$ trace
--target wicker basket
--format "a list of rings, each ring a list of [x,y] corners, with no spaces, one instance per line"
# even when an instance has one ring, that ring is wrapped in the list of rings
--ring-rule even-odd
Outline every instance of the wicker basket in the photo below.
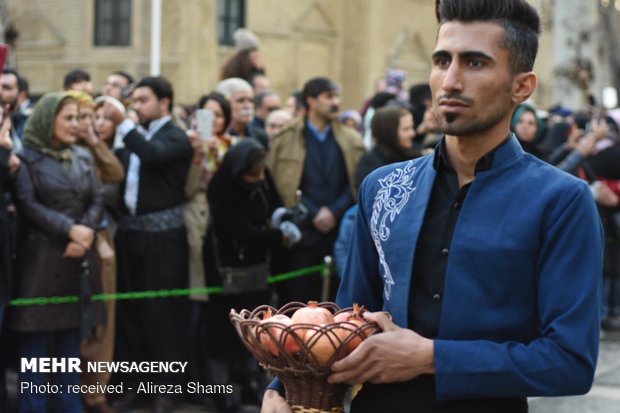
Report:
[[[270,309],[273,315],[280,314],[290,316],[298,309],[307,305],[300,302],[291,302],[278,310],[265,304],[251,311],[245,309],[238,313],[231,309],[230,318],[243,343],[264,368],[280,378],[286,390],[286,397],[294,413],[332,413],[343,412],[343,399],[348,388],[347,384],[331,384],[326,381],[331,372],[331,367],[334,362],[346,356],[351,351],[350,342],[362,340],[379,331],[377,323],[366,323],[360,326],[349,322],[336,322],[322,326],[307,324],[295,324],[288,326],[278,322],[260,323],[263,315]],[[352,310],[351,308],[341,309],[331,301],[317,304],[335,314]],[[333,354],[327,358],[320,355],[316,350],[320,340],[323,346],[332,346]],[[306,344],[302,339],[309,330],[314,330],[312,337]],[[270,342],[270,352],[260,343]],[[290,348],[299,349],[293,353]]]

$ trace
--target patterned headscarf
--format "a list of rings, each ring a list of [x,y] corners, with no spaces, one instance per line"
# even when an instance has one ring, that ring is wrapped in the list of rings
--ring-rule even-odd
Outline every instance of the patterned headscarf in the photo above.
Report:
[[[41,152],[61,161],[71,160],[71,151],[70,146],[54,144],[53,137],[55,120],[59,106],[66,99],[74,100],[72,96],[59,92],[46,93],[39,101],[38,101],[26,123],[24,130],[22,142],[24,146]]]

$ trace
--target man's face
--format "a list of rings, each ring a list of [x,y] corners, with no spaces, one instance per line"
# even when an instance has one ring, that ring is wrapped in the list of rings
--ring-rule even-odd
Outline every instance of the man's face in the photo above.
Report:
[[[508,60],[508,51],[500,46],[505,30],[495,23],[477,22],[471,23],[449,22],[441,25],[438,33],[436,46],[433,55],[430,80],[433,102],[433,110],[440,129],[448,135],[461,136],[475,135],[489,131],[511,116],[514,105],[512,93],[513,83]]]
[[[131,95],[132,105],[133,109],[136,111],[138,118],[141,124],[146,127],[152,121],[160,118],[169,114],[167,108],[168,104],[168,100],[166,97],[159,100],[150,87],[145,87],[135,88]]]
[[[250,90],[245,90],[243,91],[237,91],[232,93],[230,98],[231,108],[231,114],[232,122],[246,124],[252,121],[254,117],[254,113],[253,92]]]
[[[121,101],[121,96],[122,88],[128,85],[127,78],[116,74],[110,74],[107,78],[102,88],[102,95],[106,96],[110,96],[115,98]]]
[[[312,113],[328,122],[337,119],[339,110],[340,96],[338,92],[334,90],[335,91],[324,91],[315,98],[311,97],[308,98],[309,112]]]
[[[281,108],[281,100],[277,94],[273,94],[264,97],[262,101],[262,105],[256,108],[256,116],[261,119],[265,120],[270,113]]]
[[[88,81],[84,80],[74,83],[71,84],[68,90],[75,90],[83,92],[92,95],[93,87],[92,81]]]
[[[88,138],[90,133],[90,129],[94,123],[94,112],[92,107],[87,105],[80,105],[79,108],[78,123],[78,127],[77,134],[79,138],[84,139]]]
[[[17,106],[17,100],[19,92],[18,89],[18,84],[16,76],[13,74],[0,74],[0,105],[5,106],[3,105],[9,104],[9,108],[10,112],[14,112]]]

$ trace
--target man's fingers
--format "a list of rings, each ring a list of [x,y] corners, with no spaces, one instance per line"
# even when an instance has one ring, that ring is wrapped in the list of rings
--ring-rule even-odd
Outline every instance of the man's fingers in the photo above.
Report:
[[[399,327],[395,324],[392,321],[391,315],[386,312],[369,312],[367,311],[363,313],[363,316],[367,321],[376,322],[378,325],[384,332],[397,330]]]

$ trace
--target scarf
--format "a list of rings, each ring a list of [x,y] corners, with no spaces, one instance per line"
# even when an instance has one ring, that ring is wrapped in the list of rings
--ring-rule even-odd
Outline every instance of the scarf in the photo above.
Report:
[[[54,124],[58,107],[63,100],[69,97],[66,93],[53,92],[46,94],[38,101],[26,123],[23,134],[22,141],[24,146],[38,151],[59,161],[66,172],[71,165],[72,155],[72,151],[70,145],[60,145],[54,144],[53,140]]]

